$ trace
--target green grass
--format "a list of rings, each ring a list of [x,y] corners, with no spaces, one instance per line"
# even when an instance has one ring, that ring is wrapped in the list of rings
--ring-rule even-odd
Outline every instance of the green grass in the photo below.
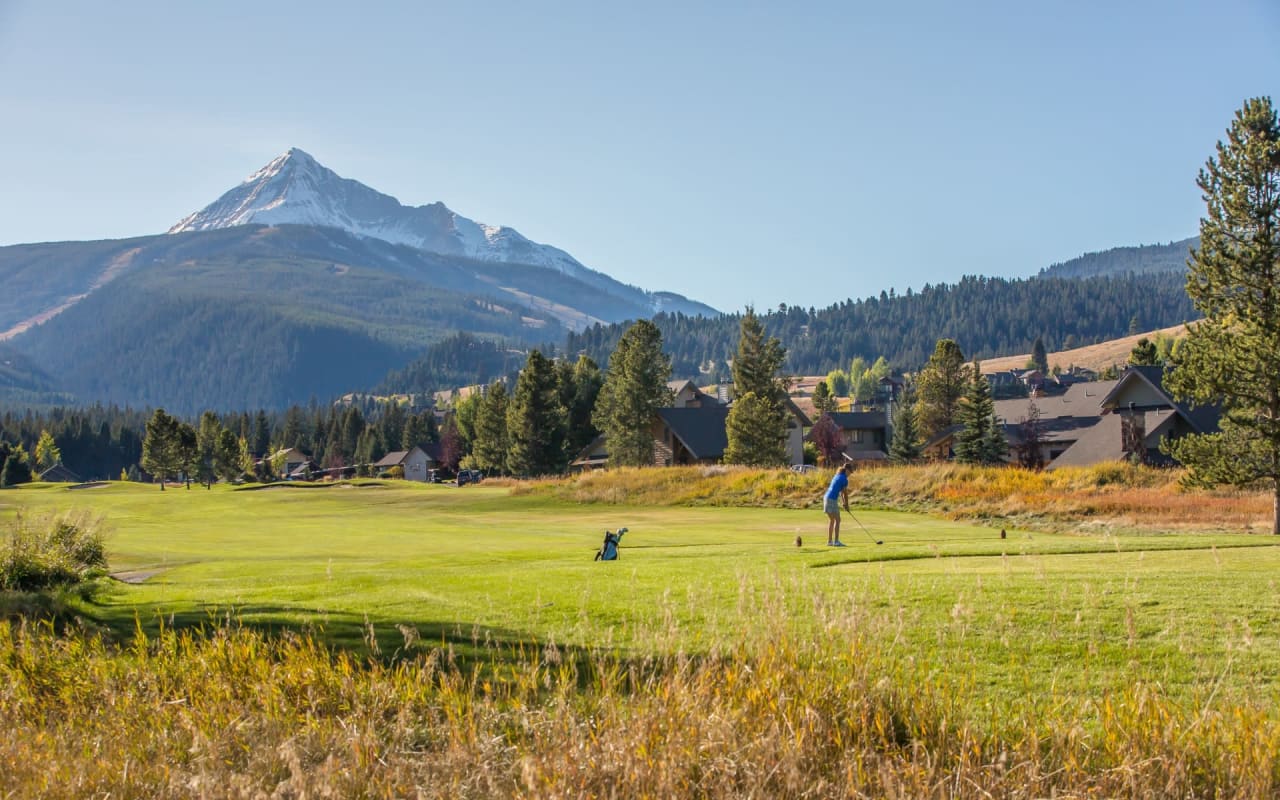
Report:
[[[1226,534],[1113,535],[1008,531],[912,514],[854,509],[870,535],[846,518],[841,551],[825,547],[825,518],[818,510],[575,505],[541,495],[511,496],[505,488],[390,484],[323,488],[168,490],[122,483],[84,491],[37,485],[0,494],[0,519],[21,510],[87,509],[105,516],[111,570],[142,583],[112,582],[82,614],[124,638],[139,624],[152,634],[163,625],[213,625],[228,618],[269,630],[308,630],[341,647],[364,650],[373,630],[381,654],[392,655],[411,638],[446,645],[470,659],[504,643],[551,642],[570,647],[611,646],[636,655],[715,651],[733,646],[769,606],[801,628],[835,610],[883,633],[881,645],[940,677],[969,676],[976,706],[1018,706],[1049,690],[1072,696],[1094,695],[1141,676],[1187,698],[1215,685],[1220,695],[1276,694],[1280,670],[1272,656],[1280,645],[1280,553],[1270,537]],[[592,562],[603,530],[630,527],[617,563]]]

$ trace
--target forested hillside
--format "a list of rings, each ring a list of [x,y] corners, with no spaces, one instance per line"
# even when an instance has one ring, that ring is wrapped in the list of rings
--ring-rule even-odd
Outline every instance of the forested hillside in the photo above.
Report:
[[[1162,244],[1119,247],[1104,251],[1085,254],[1076,258],[1049,266],[1040,272],[1041,277],[1072,278],[1162,272],[1184,273],[1190,248],[1198,246],[1198,238],[1193,238]]]
[[[188,414],[208,408],[282,407],[314,397],[325,398],[378,383],[389,370],[402,366],[427,345],[457,330],[476,330],[514,339],[560,330],[553,321],[506,309],[482,298],[468,297],[351,266],[335,272],[331,262],[296,258],[283,260],[230,258],[176,265],[161,271],[134,272],[124,275],[15,342],[60,388],[86,401],[157,406]]]
[[[922,291],[845,301],[821,310],[783,307],[761,316],[768,334],[779,338],[788,351],[785,369],[794,374],[819,374],[846,365],[855,355],[871,360],[883,355],[895,368],[913,370],[924,364],[939,338],[956,339],[967,358],[1028,352],[1038,336],[1049,349],[1064,349],[1122,336],[1134,330],[1146,330],[1180,323],[1196,316],[1185,290],[1182,274],[1161,273],[1072,280],[1052,278],[1008,279],[967,277],[954,285],[926,286]],[[672,357],[675,376],[728,378],[727,362],[737,346],[739,315],[710,319],[661,315],[655,319],[663,335],[664,348]],[[596,326],[568,337],[566,353],[584,352],[603,365],[626,325]]]

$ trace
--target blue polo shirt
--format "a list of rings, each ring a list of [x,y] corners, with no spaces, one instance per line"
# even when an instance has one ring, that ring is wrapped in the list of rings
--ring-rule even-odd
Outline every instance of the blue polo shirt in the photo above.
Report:
[[[848,477],[846,473],[842,471],[838,471],[832,480],[824,496],[827,499],[839,499],[840,495],[848,487]]]

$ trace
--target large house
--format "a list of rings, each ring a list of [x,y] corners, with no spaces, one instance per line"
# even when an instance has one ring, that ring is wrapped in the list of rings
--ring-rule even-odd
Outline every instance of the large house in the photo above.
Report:
[[[1174,400],[1163,386],[1163,366],[1131,366],[1117,380],[1074,383],[1062,395],[995,401],[995,414],[1002,421],[1011,449],[1018,445],[1023,435],[1022,422],[1032,416],[1033,405],[1039,417],[1041,455],[1049,470],[1064,466],[1085,466],[1113,460],[1136,458],[1148,463],[1172,463],[1160,450],[1161,441],[1193,433],[1210,433],[1217,430],[1219,411],[1213,407],[1191,408]],[[956,433],[961,429],[957,424],[928,440],[923,451],[928,458],[947,458],[951,455]]]
[[[1094,464],[1111,460],[1133,458],[1156,464],[1172,464],[1172,459],[1160,452],[1160,442],[1190,434],[1215,433],[1218,429],[1220,409],[1213,406],[1190,407],[1174,400],[1163,386],[1163,366],[1131,366],[1100,401],[1101,419],[1053,462],[1048,467]]]

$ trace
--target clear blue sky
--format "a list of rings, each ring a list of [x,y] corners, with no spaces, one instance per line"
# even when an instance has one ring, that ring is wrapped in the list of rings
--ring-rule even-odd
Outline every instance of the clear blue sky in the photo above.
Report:
[[[1084,2],[721,3],[499,2],[107,2],[0,0],[0,244],[123,237],[158,232],[212,200],[290,146],[299,146],[339,173],[415,205],[439,200],[476,221],[509,225],[627,283],[686,294],[725,310],[795,304],[814,306],[978,274],[1019,277],[1087,251],[1194,236],[1203,206],[1194,178],[1244,99],[1266,93],[1280,101],[1280,4],[1274,0]]]

